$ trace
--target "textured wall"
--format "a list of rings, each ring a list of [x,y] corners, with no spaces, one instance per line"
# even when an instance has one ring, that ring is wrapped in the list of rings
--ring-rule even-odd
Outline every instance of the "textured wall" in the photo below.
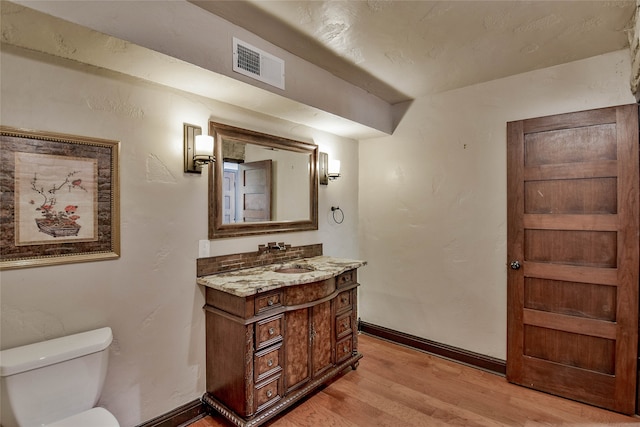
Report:
[[[3,45],[1,56],[1,90],[0,109],[2,125],[121,140],[121,214],[122,256],[118,260],[4,271],[0,272],[1,320],[1,348],[8,348],[103,326],[111,326],[114,333],[108,376],[100,404],[111,410],[124,427],[144,422],[201,396],[205,389],[203,292],[195,283],[199,239],[207,239],[207,178],[203,176],[183,173],[182,122],[197,124],[205,129],[208,119],[316,143],[340,156],[346,170],[342,179],[320,190],[319,231],[215,241],[211,243],[211,256],[257,250],[258,244],[276,240],[298,245],[323,242],[325,254],[357,259],[357,143],[295,124],[252,113],[224,104],[77,63]],[[329,220],[330,204],[340,204],[348,217],[341,226]]]
[[[631,79],[630,83],[632,92],[636,95],[636,99],[640,99],[640,0],[636,0],[636,8],[631,27],[628,31],[631,56]]]
[[[111,69],[200,95],[204,95],[242,108],[249,109],[329,132],[338,127],[352,136],[392,131],[391,105],[361,88],[340,79],[326,70],[305,61],[253,34],[201,9],[185,0],[125,1],[18,1],[19,5],[3,0],[1,9],[3,30],[0,37],[9,43]],[[232,36],[285,60],[285,89],[281,90],[232,71]],[[185,68],[186,63],[198,66]],[[36,27],[39,31],[28,31]],[[253,90],[254,86],[263,90]]]
[[[515,120],[635,102],[629,88],[629,53],[625,50],[418,99],[411,106],[393,136],[360,142],[360,255],[370,263],[358,276],[363,285],[360,294],[360,315],[364,321],[502,359],[506,356],[506,122]]]

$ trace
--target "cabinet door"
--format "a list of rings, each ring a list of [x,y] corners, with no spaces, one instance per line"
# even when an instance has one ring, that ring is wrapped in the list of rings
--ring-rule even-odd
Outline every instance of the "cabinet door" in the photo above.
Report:
[[[286,335],[285,342],[285,385],[286,393],[298,387],[307,381],[310,376],[309,359],[309,333],[310,329],[309,316],[309,309],[304,308],[286,313],[285,320]]]
[[[316,377],[332,366],[333,362],[333,354],[332,350],[333,344],[331,302],[327,301],[312,308],[311,340],[312,350],[312,364],[313,376]]]

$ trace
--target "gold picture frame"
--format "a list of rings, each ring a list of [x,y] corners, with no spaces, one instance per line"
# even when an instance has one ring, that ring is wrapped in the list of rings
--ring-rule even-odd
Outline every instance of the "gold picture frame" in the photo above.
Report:
[[[119,164],[119,141],[19,129],[4,126],[0,126],[0,270],[111,259],[120,257]]]

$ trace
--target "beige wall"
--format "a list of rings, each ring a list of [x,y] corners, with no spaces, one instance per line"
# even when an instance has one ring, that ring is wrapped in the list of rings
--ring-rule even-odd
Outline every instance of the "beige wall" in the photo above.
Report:
[[[121,140],[121,205],[122,257],[118,260],[4,271],[0,275],[1,349],[106,325],[113,327],[115,338],[107,381],[101,403],[113,412],[124,427],[146,421],[200,396],[204,391],[204,323],[202,290],[195,285],[195,260],[198,255],[198,241],[207,237],[207,182],[205,177],[182,173],[182,122],[205,125],[209,119],[286,137],[314,142],[342,163],[342,177],[319,189],[319,231],[211,241],[211,255],[253,251],[260,244],[276,240],[296,245],[323,242],[325,254],[365,259],[370,263],[360,271],[362,320],[492,356],[505,358],[506,322],[506,192],[505,123],[512,120],[634,102],[629,88],[630,64],[627,50],[419,99],[409,109],[393,136],[358,142],[212,100],[96,68],[3,45],[0,61],[1,76],[0,121],[4,125]],[[330,206],[339,206],[346,213],[343,225],[332,221]]]
[[[343,161],[345,172],[340,180],[319,190],[319,231],[222,240],[211,242],[211,255],[255,251],[260,243],[276,240],[294,244],[324,243],[325,254],[357,258],[357,212],[358,142],[250,112],[229,105],[77,63],[3,45],[0,60],[1,83],[0,116],[2,125],[96,137],[121,141],[121,225],[122,257],[117,260],[3,271],[0,275],[1,345],[3,349],[104,326],[112,327],[115,339],[111,349],[109,372],[100,404],[111,410],[124,427],[144,422],[201,396],[205,389],[203,292],[195,283],[195,267],[199,240],[207,238],[207,180],[205,176],[183,174],[182,123],[186,122],[206,127],[208,119],[295,139],[313,142],[334,153]],[[345,210],[346,220],[340,227],[330,220],[330,207],[338,203]]]
[[[515,120],[636,102],[629,89],[630,62],[627,50],[468,87],[416,100],[392,136],[360,142],[360,255],[370,263],[361,273],[360,315],[364,321],[502,359],[506,356],[506,122]]]
[[[631,91],[635,94],[636,98],[640,100],[640,0],[636,0],[636,9],[632,21],[632,27],[627,31],[629,42],[631,57],[631,75],[630,79],[631,83]]]

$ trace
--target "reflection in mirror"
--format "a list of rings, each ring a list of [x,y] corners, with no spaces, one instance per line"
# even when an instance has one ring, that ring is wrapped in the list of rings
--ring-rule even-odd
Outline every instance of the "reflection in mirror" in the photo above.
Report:
[[[209,238],[215,238],[270,233],[282,231],[297,231],[317,229],[317,145],[268,135],[211,122],[210,133],[215,139],[216,162],[210,173],[210,201]]]
[[[222,150],[223,154],[223,224],[242,222],[308,220],[311,217],[308,204],[310,188],[308,182],[309,167],[311,154],[295,152],[239,142],[223,142]]]

